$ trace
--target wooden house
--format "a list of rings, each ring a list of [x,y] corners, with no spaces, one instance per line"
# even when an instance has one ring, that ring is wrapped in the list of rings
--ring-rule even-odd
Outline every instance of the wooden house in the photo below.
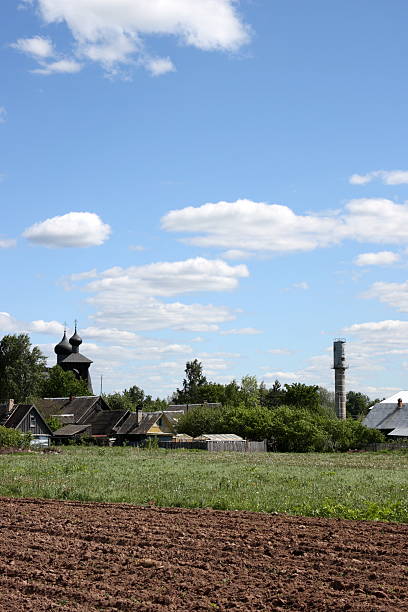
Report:
[[[172,441],[176,433],[177,420],[185,412],[181,411],[174,411],[142,412],[138,419],[136,413],[132,413],[134,421],[132,427],[130,421],[125,421],[122,427],[117,430],[117,439],[118,443],[128,442],[135,445],[144,444],[147,440],[156,438],[163,441]]]
[[[32,437],[31,445],[43,446],[45,447],[50,445],[53,433],[34,404],[14,404],[14,400],[9,400],[6,404],[0,405],[0,425],[20,431],[22,433],[30,433]]]
[[[363,424],[368,427],[379,430],[386,435],[392,438],[408,438],[408,391],[401,391],[388,398],[387,398],[371,407],[367,415],[363,420]]]

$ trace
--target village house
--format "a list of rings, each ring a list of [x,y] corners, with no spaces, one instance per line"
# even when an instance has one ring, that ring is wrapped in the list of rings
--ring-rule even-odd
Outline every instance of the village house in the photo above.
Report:
[[[22,433],[30,433],[32,437],[31,445],[34,445],[46,447],[50,445],[52,437],[52,432],[41,414],[33,404],[17,404],[11,399],[6,403],[0,405],[0,425],[17,430]]]
[[[391,438],[408,438],[408,391],[399,391],[399,392],[385,399],[371,407],[367,415],[363,421],[363,425],[380,431]]]

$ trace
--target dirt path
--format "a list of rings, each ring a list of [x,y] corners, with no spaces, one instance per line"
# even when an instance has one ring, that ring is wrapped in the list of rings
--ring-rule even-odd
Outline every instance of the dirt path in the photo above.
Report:
[[[207,510],[144,508],[122,505],[6,499],[0,497],[0,611],[21,612],[53,610],[123,610],[142,611],[239,610],[243,611],[282,610],[345,610],[384,611],[408,610],[408,525],[357,522]]]

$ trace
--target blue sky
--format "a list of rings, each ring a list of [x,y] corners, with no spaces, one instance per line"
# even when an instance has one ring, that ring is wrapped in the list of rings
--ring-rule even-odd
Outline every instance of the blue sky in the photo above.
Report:
[[[82,352],[95,361],[91,371],[96,385],[102,373],[106,392],[136,384],[154,395],[165,396],[181,384],[186,360],[201,359],[209,379],[224,382],[252,373],[269,385],[275,380],[332,386],[331,351],[333,337],[347,337],[348,388],[383,397],[405,387],[408,367],[408,203],[406,32],[408,10],[405,2],[366,1],[222,0],[4,0],[0,9],[3,86],[0,93],[0,190],[3,214],[0,232],[2,283],[0,334],[27,331],[54,364],[53,346],[60,338],[65,320],[70,331],[76,318],[84,341]]]

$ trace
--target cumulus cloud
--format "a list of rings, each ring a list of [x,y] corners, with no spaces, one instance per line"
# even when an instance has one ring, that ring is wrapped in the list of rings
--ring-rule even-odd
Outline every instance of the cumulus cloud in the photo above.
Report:
[[[44,221],[36,223],[24,231],[23,236],[28,239],[31,243],[44,246],[51,248],[76,247],[85,247],[101,245],[109,236],[111,232],[110,226],[104,223],[97,214],[86,212],[72,212],[67,214],[47,219]]]
[[[146,68],[150,71],[153,76],[160,76],[169,72],[173,72],[176,70],[174,65],[172,61],[168,58],[153,58],[149,59],[146,63]]]
[[[370,288],[366,292],[362,294],[363,298],[377,299],[381,302],[386,304],[402,312],[408,312],[408,281],[400,283],[392,282],[384,282],[380,281],[372,284]]]
[[[250,276],[247,268],[244,264],[232,266],[221,260],[210,260],[200,257],[173,262],[161,262],[140,266],[135,266],[127,268],[115,267],[107,270],[101,274],[99,278],[88,285],[87,289],[93,292],[105,292],[113,297],[117,296],[132,295],[135,299],[142,294],[153,296],[170,296],[182,293],[187,293],[201,291],[224,291],[234,289],[238,286],[239,279]]]
[[[20,38],[10,46],[26,54],[39,63],[40,67],[31,71],[34,73],[44,75],[68,73],[75,73],[80,71],[82,67],[80,63],[73,59],[68,59],[60,56],[56,52],[51,41],[47,38],[37,36],[30,38]],[[55,61],[50,61],[52,59]]]
[[[198,333],[218,331],[220,324],[235,319],[235,314],[229,307],[200,304],[186,304],[179,302],[165,303],[152,297],[147,297],[139,299],[130,296],[116,301],[114,297],[106,293],[97,295],[89,300],[93,304],[98,307],[97,312],[91,316],[92,320],[101,325],[115,325],[121,328],[129,328],[141,331],[146,330],[170,329],[180,331],[189,331]]]
[[[47,38],[36,36],[31,38],[21,38],[11,45],[14,48],[28,55],[32,56],[37,59],[44,59],[53,56],[55,52],[53,46],[52,42]]]
[[[283,253],[309,251],[338,244],[347,239],[362,242],[387,243],[391,244],[408,243],[408,204],[397,204],[387,199],[363,198],[349,201],[343,210],[331,215],[316,213],[300,215],[283,205],[241,200],[229,202],[208,203],[198,207],[193,206],[171,211],[162,218],[162,227],[168,231],[199,235],[183,239],[186,243],[202,247],[214,247],[221,248],[233,253],[237,248],[241,254],[245,251],[252,253]]]
[[[11,248],[16,246],[16,240],[14,239],[4,239],[0,238],[0,249],[4,249]]]
[[[354,263],[358,266],[366,266],[377,265],[381,266],[394,264],[400,260],[400,255],[396,253],[389,251],[379,251],[381,252],[365,253],[360,254],[354,259]]]
[[[350,177],[349,182],[355,185],[365,185],[377,179],[381,180],[385,185],[393,185],[408,184],[408,171],[400,170],[384,171],[386,170],[376,170],[363,175],[358,174],[354,174]]]
[[[170,58],[149,58],[149,53],[145,47],[145,38],[150,35],[172,35],[184,44],[206,51],[235,51],[249,41],[249,31],[238,14],[235,0],[195,0],[124,0],[106,0],[99,2],[91,0],[35,0],[34,4],[38,7],[39,12],[46,24],[65,22],[74,40],[74,50],[78,57],[97,62],[112,72],[117,64],[128,64],[136,61],[156,75],[175,70]]]
[[[98,308],[92,319],[97,325],[111,326],[119,328],[143,330],[168,328],[195,332],[218,331],[220,323],[233,320],[236,316],[234,311],[228,307],[209,304],[172,302],[168,303],[161,301],[157,297],[170,297],[178,294],[195,292],[232,290],[238,286],[239,279],[247,277],[249,273],[245,265],[232,266],[220,260],[209,260],[201,258],[172,262],[161,262],[140,266],[134,266],[127,268],[115,267],[97,274],[92,270],[63,279],[71,289],[73,282],[95,278],[84,285],[84,290],[92,294],[87,301]]]
[[[236,328],[227,330],[220,332],[220,335],[226,336],[229,335],[257,335],[263,333],[262,331],[255,328],[249,327],[245,328]]]
[[[33,73],[38,74],[44,75],[59,74],[64,74],[69,73],[71,74],[79,72],[82,68],[82,65],[74,60],[62,59],[57,61],[49,63],[42,63],[42,67],[37,69],[32,70]]]

